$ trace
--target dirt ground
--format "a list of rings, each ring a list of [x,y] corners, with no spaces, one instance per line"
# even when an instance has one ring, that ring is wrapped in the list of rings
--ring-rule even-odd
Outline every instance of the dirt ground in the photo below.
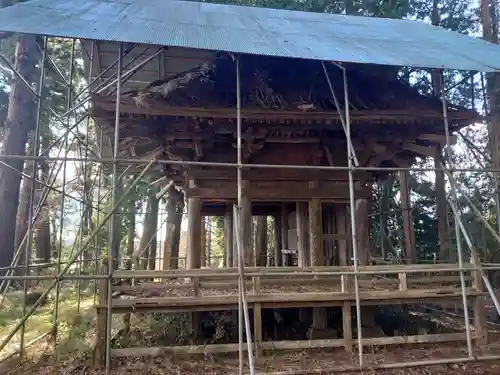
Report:
[[[358,353],[347,354],[340,350],[322,350],[320,351],[306,351],[299,353],[270,355],[256,360],[256,374],[306,374],[305,370],[310,370],[310,374],[331,374],[336,373],[369,375],[373,374],[382,375],[470,375],[474,374],[495,375],[500,375],[500,360],[487,362],[457,363],[453,364],[390,369],[376,369],[353,370],[353,365],[356,361]],[[154,358],[136,358],[125,360],[114,360],[111,367],[111,375],[183,375],[192,374],[219,375],[238,374],[238,362],[236,357],[207,355],[196,358],[176,358],[169,356]],[[467,357],[467,351],[461,346],[432,346],[427,345],[416,348],[403,347],[390,349],[382,348],[365,348],[364,357],[365,365],[378,367],[397,362],[402,363],[433,359],[460,358]],[[22,365],[10,364],[9,368],[0,368],[0,373],[8,375],[23,375],[27,374],[46,375],[105,375],[105,369],[92,367],[89,360],[74,360],[61,363],[56,362],[52,355],[48,354],[37,363],[29,363]],[[494,345],[474,355],[500,355],[500,345]],[[245,368],[245,374],[250,372]]]

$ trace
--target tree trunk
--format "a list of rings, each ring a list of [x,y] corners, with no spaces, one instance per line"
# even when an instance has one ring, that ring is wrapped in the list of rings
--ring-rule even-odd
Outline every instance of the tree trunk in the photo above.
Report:
[[[23,169],[23,160],[19,159],[5,160],[10,167],[0,167],[0,267],[9,267],[13,259],[16,224],[16,217],[19,201],[21,179],[21,173]],[[24,155],[29,132],[33,125],[33,116],[36,107],[34,99],[22,80],[13,75],[9,97],[9,104],[5,126],[5,133],[0,152],[3,155]],[[22,76],[30,82],[35,71],[36,57],[36,35],[20,35],[16,44],[14,68]],[[4,275],[6,270],[0,270],[0,275]]]
[[[36,254],[37,261],[41,263],[45,263],[49,262],[51,253],[51,236],[50,229],[49,212],[48,208],[45,206],[42,208],[37,221],[35,222],[34,229],[35,240]]]
[[[444,172],[436,170],[435,175],[436,203],[436,207],[438,223],[438,230],[440,246],[439,255],[439,259],[442,260],[448,259],[450,250],[449,239],[449,232],[447,214],[447,206],[445,186],[445,179]],[[431,73],[432,83],[435,98],[441,98],[442,94],[442,85],[440,71],[434,69]],[[440,22],[440,17],[438,5],[438,0],[433,0],[431,19],[432,25],[439,26]],[[441,168],[442,158],[442,148],[438,146],[434,160],[435,168],[437,169]]]
[[[487,77],[486,88],[488,100],[487,112],[489,121],[488,124],[488,131],[489,145],[492,163],[493,168],[500,168],[500,78],[500,74],[496,73],[489,73],[485,76]],[[481,0],[481,19],[484,39],[492,43],[498,44],[498,19],[496,6],[496,2],[489,0]],[[500,177],[497,173],[495,177],[496,186],[495,187],[496,194],[500,194]],[[500,217],[496,217],[497,225],[500,229]]]
[[[52,244],[51,240],[50,209],[49,205],[45,202],[35,224],[36,228],[34,235],[35,235],[36,257],[43,263],[49,262],[51,255],[51,248]],[[48,162],[45,160],[40,162],[40,180],[48,185],[49,183],[49,175],[50,171]],[[50,144],[50,131],[46,128],[42,135],[41,145],[43,149],[47,149]],[[41,184],[37,184],[37,197],[36,201],[38,206],[40,203],[45,186]]]
[[[19,249],[20,253],[17,265],[22,266],[26,264],[25,253],[29,238],[24,241],[24,245],[21,247],[23,240],[27,233],[28,229],[30,196],[31,196],[32,186],[32,181],[28,178],[23,178],[20,191],[19,202],[17,210],[15,235],[14,248],[15,250]],[[26,161],[24,169],[24,173],[29,176],[32,174],[34,163],[33,161]]]

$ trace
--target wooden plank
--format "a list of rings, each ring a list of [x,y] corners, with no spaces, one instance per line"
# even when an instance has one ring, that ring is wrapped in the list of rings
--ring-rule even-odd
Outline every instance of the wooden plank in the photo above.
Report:
[[[131,98],[121,98],[120,103],[120,107],[121,113],[140,114],[151,116],[195,117],[200,118],[217,118],[232,119],[236,118],[236,111],[232,108],[217,108],[179,107],[172,106],[156,101],[143,106],[138,106],[136,102]],[[294,119],[306,121],[327,121],[330,123],[334,121],[340,121],[339,115],[337,111],[318,111],[310,112],[283,110],[271,110],[251,108],[242,108],[241,113],[242,119],[265,120],[273,120]],[[394,120],[399,121],[408,120],[441,119],[443,114],[438,111],[423,111],[413,112],[406,110],[357,110],[351,112],[350,117],[352,122],[360,121],[381,120]],[[92,98],[93,105],[89,115],[94,116],[102,116],[102,110],[114,113],[116,108],[115,99],[93,95]],[[449,114],[450,119],[455,120],[461,119],[466,120],[478,120],[478,115],[471,112],[455,112],[451,111]]]
[[[325,182],[317,186],[310,187],[307,181],[264,181],[251,184],[251,188],[244,192],[245,196],[251,200],[264,201],[307,201],[314,198],[333,201],[338,200],[344,201],[349,199],[349,186],[347,183]],[[202,181],[200,187],[186,188],[186,198],[195,197],[210,200],[233,200],[237,199],[238,189],[236,181],[215,183],[208,181]],[[371,189],[359,187],[355,189],[355,197],[367,199],[371,196]]]
[[[204,306],[209,305],[237,305],[239,296],[235,295],[215,296],[191,297],[175,296],[177,297],[156,297],[128,299],[127,300],[117,299],[113,299],[113,308],[127,307],[132,308],[137,310],[141,308],[166,306],[171,307],[187,307],[200,305]],[[355,301],[355,293],[351,292],[312,292],[308,293],[273,293],[248,296],[248,303],[272,304],[278,302],[324,302]],[[387,290],[360,291],[360,299],[363,301],[378,301],[425,299],[431,299],[435,298],[444,299],[452,299],[461,297],[461,292],[460,288],[450,288],[446,289],[426,290],[393,291]],[[468,296],[480,296],[485,294],[468,288],[466,292]],[[105,305],[101,305],[100,308],[105,308]]]
[[[264,181],[268,180],[283,181],[342,181],[347,182],[349,177],[348,171],[329,170],[287,169],[288,168],[279,169],[275,168],[271,169],[244,169],[242,172],[242,179],[252,181]],[[185,172],[185,178],[199,180],[231,180],[235,181],[237,178],[237,171],[233,168],[212,168],[208,169],[193,169]],[[353,175],[354,181],[365,181],[371,179],[371,172],[357,171]]]
[[[140,347],[113,349],[111,353],[112,357],[161,357],[167,354],[182,355],[203,355],[207,353],[233,353],[239,351],[239,344],[212,344],[208,345],[197,345],[183,346],[161,347]],[[451,334],[426,335],[399,337],[367,338],[362,340],[362,346],[411,344],[432,343],[449,342],[466,340],[464,333],[453,333]],[[322,339],[324,340],[282,341],[278,341],[266,342],[262,344],[262,350],[300,350],[318,348],[334,348],[343,346],[345,340],[339,339]],[[247,350],[246,344],[243,350]]]
[[[215,276],[231,274],[235,277],[238,275],[238,270],[235,266],[231,268],[211,269],[212,268],[196,269],[179,269],[163,271],[164,270],[118,270],[114,271],[114,279],[127,278],[165,278],[169,279],[182,277],[209,276]],[[278,274],[282,275],[289,274],[295,275],[299,273],[314,275],[316,273],[326,276],[346,274],[353,271],[353,266],[324,266],[320,267],[246,267],[245,274],[249,276],[262,276],[270,274]],[[358,267],[360,275],[372,273],[395,274],[405,272],[409,274],[409,279],[411,274],[427,273],[432,272],[447,272],[458,268],[457,264],[417,264],[409,265],[399,264],[397,265],[366,265]],[[463,268],[472,271],[475,265],[466,263]]]

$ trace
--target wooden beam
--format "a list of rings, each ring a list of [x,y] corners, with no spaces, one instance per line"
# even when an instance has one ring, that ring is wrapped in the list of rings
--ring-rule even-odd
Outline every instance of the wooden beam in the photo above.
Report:
[[[442,146],[446,145],[446,136],[441,134],[422,134],[418,136],[418,139],[423,140],[429,141],[435,143],[436,143]],[[458,139],[456,135],[450,135],[450,144],[452,145],[456,144],[456,143]]]
[[[355,209],[357,233],[358,257],[360,264],[364,265],[368,264],[369,254],[371,253],[370,246],[370,221],[371,201],[367,199],[357,199],[356,202]]]
[[[309,244],[307,231],[308,223],[307,217],[308,215],[308,206],[307,202],[296,202],[296,208],[297,236],[298,240],[297,244],[298,254],[298,267],[305,267],[310,266],[310,256],[307,250]]]
[[[411,151],[424,157],[433,157],[435,154],[434,148],[432,147],[423,146],[408,142],[404,142],[406,143],[403,143],[402,148],[406,150]]]
[[[132,98],[121,98],[120,105],[121,113],[142,114],[150,116],[159,116],[209,118],[213,118],[236,119],[236,112],[234,108],[221,108],[177,107],[159,102],[152,102],[142,106],[138,106]],[[251,108],[242,108],[241,113],[242,119],[265,120],[274,120],[295,119],[309,121],[340,121],[338,111],[312,111],[308,112],[284,110],[271,110]],[[439,111],[412,111],[406,110],[357,110],[351,112],[351,121],[390,120],[400,121],[411,120],[442,120],[442,113]],[[94,95],[92,98],[91,116],[98,115],[100,110],[114,113],[116,108],[115,99],[106,97],[101,97]],[[480,119],[480,116],[472,112],[457,112],[449,111],[449,117],[450,121],[464,120],[467,121],[475,121]]]
[[[322,212],[321,201],[318,199],[312,199],[309,203],[309,236],[310,262],[311,266],[324,266],[325,264],[323,248],[323,240],[322,236],[323,232],[322,223]],[[319,307],[321,308],[313,308],[313,327],[316,329],[327,329],[327,312],[325,308]]]
[[[313,170],[303,169],[299,170],[289,169],[270,168],[268,169],[246,169],[242,171],[242,178],[250,181],[273,180],[278,180],[287,181],[291,180],[306,181],[348,181],[349,177],[348,171],[322,170]],[[237,176],[237,171],[233,168],[213,168],[200,170],[194,168],[185,172],[187,179],[204,180],[236,180]],[[357,171],[352,175],[355,181],[371,179],[371,173],[362,171]]]
[[[188,200],[188,247],[186,267],[188,269],[200,268],[201,264],[201,233],[202,229],[201,218],[201,200],[197,197],[190,197]],[[192,179],[189,183],[190,188],[194,188],[195,182]]]
[[[349,199],[349,189],[348,184],[344,183],[326,182],[311,187],[307,181],[292,181],[288,182],[278,181],[267,181],[255,183],[245,189],[245,196],[254,201],[292,201],[316,199],[320,199],[332,201],[345,201]],[[205,200],[233,200],[237,199],[237,187],[235,182],[226,182],[218,184],[204,182],[203,186],[186,189],[186,196],[201,198]],[[355,197],[367,199],[371,197],[371,190],[367,188],[357,188],[355,191]]]

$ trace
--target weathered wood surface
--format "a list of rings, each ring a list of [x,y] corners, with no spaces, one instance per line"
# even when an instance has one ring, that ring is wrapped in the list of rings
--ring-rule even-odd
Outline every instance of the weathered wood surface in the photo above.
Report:
[[[238,309],[238,295],[227,295],[225,296],[181,297],[160,297],[138,298],[130,300],[114,300],[112,307],[113,313],[140,312],[182,312],[203,311],[234,310]],[[354,293],[314,292],[316,293],[286,293],[252,295],[248,296],[249,309],[256,303],[261,304],[262,308],[322,307],[342,306],[346,300],[354,303],[356,297]],[[360,298],[363,305],[397,304],[404,303],[411,303],[415,301],[450,300],[460,300],[462,296],[460,289],[455,288],[451,290],[425,290],[360,292]],[[469,297],[483,296],[485,293],[473,291],[469,288],[466,292]],[[107,306],[98,306],[99,311]]]
[[[239,344],[222,344],[200,345],[181,346],[165,347],[140,347],[113,349],[111,353],[112,357],[159,357],[166,354],[185,355],[203,355],[207,353],[224,353],[237,352],[239,349]],[[433,343],[438,343],[458,341],[465,341],[465,333],[451,333],[449,334],[436,334],[395,337],[365,338],[361,340],[364,346],[382,345],[380,346],[391,345]],[[344,346],[344,339],[323,339],[321,340],[287,341],[276,341],[262,342],[261,347],[262,350],[299,350],[319,348],[335,348]],[[246,344],[243,350],[247,350]]]
[[[121,98],[120,103],[121,113],[146,115],[151,116],[186,117],[221,119],[236,119],[236,112],[234,108],[220,108],[178,107],[159,102],[154,102],[144,106],[138,106],[133,98]],[[327,123],[340,122],[338,111],[310,111],[275,110],[252,108],[243,108],[241,114],[242,120],[292,120],[319,121]],[[442,114],[439,110],[434,111],[402,110],[361,110],[351,111],[351,122],[355,123],[361,121],[386,120],[401,121],[431,119],[442,119]],[[114,98],[102,97],[95,95],[91,98],[94,106],[90,116],[101,117],[104,111],[113,113],[116,108],[116,102]],[[450,112],[449,116],[451,121],[463,121],[467,122],[478,120],[478,115],[472,112]]]
[[[349,197],[349,187],[347,183],[324,182],[317,186],[310,186],[307,181],[263,181],[250,183],[243,190],[245,197],[251,200],[266,201],[292,201],[307,200],[315,198],[325,201],[348,201]],[[199,186],[185,189],[187,198],[201,198],[208,200],[224,201],[229,200],[233,201],[237,199],[238,190],[237,183],[233,181],[230,182],[202,181]],[[367,199],[371,197],[371,189],[359,187],[355,189],[355,196],[358,198],[363,198]]]
[[[348,171],[328,170],[293,169],[267,168],[261,169],[242,170],[242,179],[252,181],[273,180],[277,181],[282,180],[287,181],[291,180],[302,181],[340,181],[347,182],[349,177]],[[212,168],[200,170],[194,169],[186,171],[185,175],[187,179],[204,180],[236,180],[237,176],[237,171],[233,168]],[[370,172],[358,171],[353,174],[354,181],[363,180],[368,180],[371,176]]]

